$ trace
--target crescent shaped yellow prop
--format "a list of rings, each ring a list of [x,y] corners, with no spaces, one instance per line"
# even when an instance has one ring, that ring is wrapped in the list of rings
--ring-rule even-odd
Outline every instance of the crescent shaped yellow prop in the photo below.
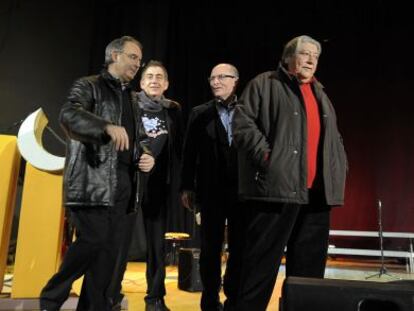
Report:
[[[53,155],[43,148],[42,139],[43,132],[48,122],[48,120],[42,109],[40,108],[32,113],[25,119],[20,128],[18,134],[17,142],[20,153],[27,162],[38,169],[45,171],[58,172],[63,170],[65,159],[66,158]]]

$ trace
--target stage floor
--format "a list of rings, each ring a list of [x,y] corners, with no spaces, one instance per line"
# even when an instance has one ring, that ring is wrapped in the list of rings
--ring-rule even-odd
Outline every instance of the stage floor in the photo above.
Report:
[[[369,276],[373,275],[379,272],[380,264],[378,260],[344,259],[337,258],[335,259],[329,259],[326,271],[326,278],[336,279],[357,280],[364,280]],[[146,289],[145,272],[145,263],[139,262],[130,262],[123,282],[123,290],[128,300],[128,310],[135,311],[144,310],[144,298]],[[179,290],[177,286],[178,273],[177,266],[167,266],[166,288],[167,292],[165,299],[167,305],[171,310],[180,311],[192,311],[199,310],[200,292],[193,293]],[[414,275],[407,272],[404,264],[389,260],[385,264],[390,275],[407,280],[414,280]],[[278,305],[281,289],[285,274],[285,268],[282,264],[279,275],[272,297],[271,301],[267,309],[273,311],[278,310]],[[377,282],[385,282],[394,280],[395,279],[384,274],[381,278],[374,277],[366,281]],[[10,293],[10,282],[6,282],[6,286],[3,288],[2,295],[3,299],[7,298],[7,294]],[[222,301],[224,301],[224,296],[221,292]],[[0,297],[0,307],[2,303]],[[79,289],[75,288],[76,293]],[[6,277],[10,278],[10,274]]]
[[[361,260],[339,259],[330,259],[325,274],[326,278],[336,279],[357,280],[365,280],[366,277],[373,275],[379,272],[380,265],[377,260]],[[199,304],[201,293],[192,293],[184,291],[178,289],[177,284],[178,271],[176,266],[168,266],[166,282],[167,295],[165,299],[167,305],[171,310],[184,311],[191,311],[200,310]],[[145,263],[129,263],[127,272],[124,278],[123,285],[123,289],[128,299],[129,306],[128,310],[144,310],[144,299],[146,287],[145,276]],[[404,264],[398,264],[393,261],[387,261],[386,266],[389,274],[396,277],[407,280],[414,280],[414,275],[407,272]],[[275,288],[269,305],[267,309],[273,311],[278,310],[279,299],[281,292],[281,288],[285,275],[285,268],[282,264]],[[380,282],[385,282],[394,280],[395,279],[383,274],[382,278],[374,277],[367,281]],[[224,301],[224,296],[221,291],[221,300]]]

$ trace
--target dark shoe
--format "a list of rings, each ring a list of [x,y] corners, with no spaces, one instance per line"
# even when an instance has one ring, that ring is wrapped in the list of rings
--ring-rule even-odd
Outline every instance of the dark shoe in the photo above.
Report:
[[[47,307],[42,307],[41,306],[40,311],[60,311],[58,309],[46,308]]]
[[[231,301],[227,298],[224,303],[223,305],[223,309],[221,310],[226,311],[233,311],[234,309],[234,303],[233,301],[229,302]]]
[[[200,308],[203,310],[201,311],[223,311],[224,309],[224,307],[222,303],[218,302],[216,306],[204,307]]]
[[[113,305],[112,304],[112,308],[111,311],[121,311],[122,307],[121,302],[119,302]]]
[[[122,307],[122,302],[124,298],[124,295],[120,293],[116,299],[110,299],[110,305],[112,306],[111,311],[121,311]]]
[[[145,311],[170,311],[170,309],[166,306],[164,301],[162,300],[164,299],[157,299],[155,300],[150,302],[146,302],[146,304]]]

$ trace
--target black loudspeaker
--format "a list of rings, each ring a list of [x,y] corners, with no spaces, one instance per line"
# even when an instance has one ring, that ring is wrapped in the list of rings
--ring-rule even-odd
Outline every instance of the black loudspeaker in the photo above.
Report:
[[[200,249],[194,248],[181,248],[179,252],[178,271],[178,288],[182,290],[193,292],[202,291],[202,284],[199,271],[199,265]]]
[[[326,311],[401,311],[414,311],[414,285],[410,283],[398,282],[378,283],[380,282],[324,279],[290,277],[285,280],[282,290],[282,296],[279,311],[307,311],[311,310]]]

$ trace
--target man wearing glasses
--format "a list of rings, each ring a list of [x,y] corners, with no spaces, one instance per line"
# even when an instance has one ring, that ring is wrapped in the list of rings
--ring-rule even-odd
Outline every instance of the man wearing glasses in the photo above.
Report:
[[[201,310],[222,310],[223,306],[219,299],[219,293],[221,286],[221,258],[225,233],[226,220],[227,224],[228,247],[229,253],[226,271],[224,278],[224,291],[227,297],[226,303],[232,299],[238,274],[239,248],[238,243],[240,239],[238,214],[235,208],[237,197],[237,153],[233,146],[232,131],[232,124],[234,109],[237,99],[235,92],[239,77],[237,69],[232,64],[219,64],[213,68],[208,79],[214,98],[208,102],[192,109],[189,119],[184,146],[181,201],[184,207],[192,209],[196,203],[200,206],[201,216],[201,239],[200,274],[203,286],[201,305]]]
[[[240,199],[244,200],[243,210],[245,225],[247,230],[241,266],[240,284],[237,303],[233,310],[265,310],[272,294],[281,260],[286,246],[286,276],[295,276],[323,278],[325,269],[328,243],[331,206],[343,205],[347,161],[341,137],[337,127],[335,111],[321,84],[314,77],[321,51],[321,44],[308,36],[299,36],[288,42],[285,46],[279,68],[259,75],[248,84],[234,113],[233,130],[235,144],[239,152],[239,191]]]
[[[70,210],[72,222],[76,229],[76,240],[70,246],[57,273],[51,278],[40,294],[40,310],[58,311],[68,297],[74,281],[84,275],[83,285],[77,310],[107,311],[112,309],[112,302],[106,292],[115,269],[117,255],[126,237],[125,225],[128,213],[136,210],[141,199],[136,191],[139,172],[149,172],[154,165],[154,157],[146,152],[139,133],[143,132],[138,104],[129,85],[139,69],[142,56],[142,44],[132,37],[124,36],[109,43],[105,51],[105,69],[98,75],[78,79],[71,88],[68,97],[60,112],[60,121],[67,134],[67,145],[64,178],[64,206]]]

